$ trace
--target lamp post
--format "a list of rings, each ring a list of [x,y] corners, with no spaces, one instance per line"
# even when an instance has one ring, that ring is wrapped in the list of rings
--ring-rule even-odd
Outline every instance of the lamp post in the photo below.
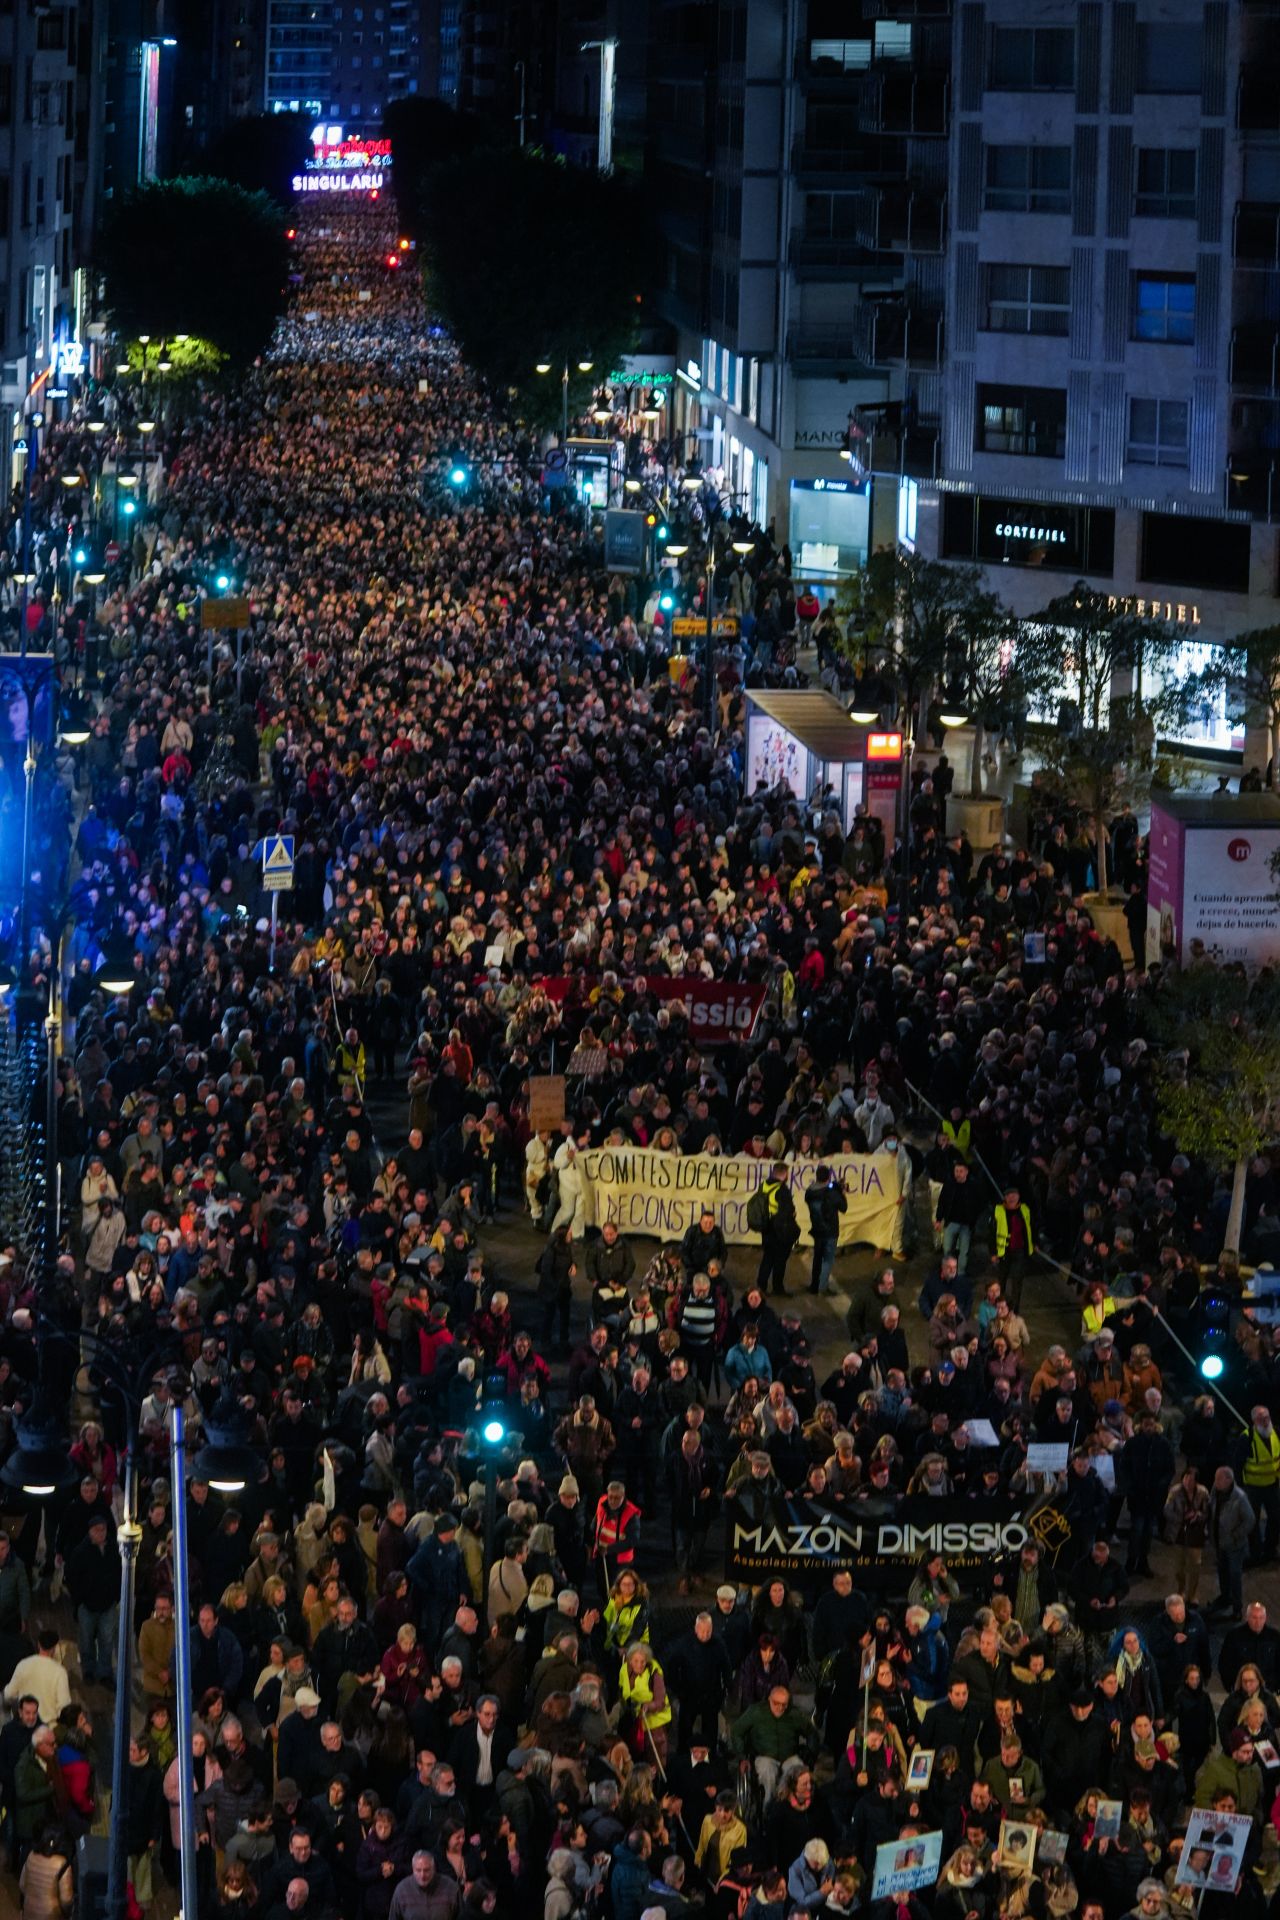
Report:
[[[562,445],[567,445],[568,431],[570,364],[566,355],[562,369]],[[542,376],[549,375],[553,369],[552,357],[544,355],[535,366],[535,371]],[[582,358],[577,361],[577,370],[584,374],[590,373],[595,365],[591,358]]]
[[[128,1905],[128,1825],[132,1783],[129,1753],[134,1665],[134,1616],[137,1559],[143,1533],[138,1521],[137,1469],[140,1451],[140,1418],[143,1399],[165,1358],[155,1350],[138,1357],[89,1331],[71,1335],[42,1318],[36,1327],[40,1340],[65,1339],[85,1347],[104,1390],[117,1398],[125,1418],[123,1513],[116,1532],[121,1564],[112,1747],[112,1797],[108,1843],[107,1920],[126,1920]],[[175,1642],[179,1741],[179,1812],[182,1841],[181,1882],[183,1920],[198,1920],[193,1776],[191,1766],[191,1614],[184,1501],[185,1434],[181,1407],[169,1411],[174,1473]],[[17,1425],[18,1449],[0,1470],[0,1481],[34,1499],[48,1498],[80,1477],[61,1442],[48,1405],[38,1398],[30,1417]],[[235,1491],[245,1486],[255,1460],[243,1440],[246,1429],[239,1406],[229,1397],[219,1402],[205,1422],[208,1443],[195,1464],[222,1490]]]
[[[715,683],[715,583],[717,568],[727,548],[744,558],[754,550],[755,541],[747,539],[726,540],[723,526],[709,524],[702,538],[701,560],[705,570],[706,585],[704,614],[703,701],[705,722],[714,735],[716,702]],[[667,542],[665,553],[678,561],[690,551],[689,544],[684,542]]]

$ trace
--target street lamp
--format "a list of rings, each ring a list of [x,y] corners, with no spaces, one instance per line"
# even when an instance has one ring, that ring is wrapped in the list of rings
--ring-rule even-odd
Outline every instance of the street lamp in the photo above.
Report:
[[[563,362],[562,373],[562,444],[566,444],[568,436],[568,409],[570,370],[569,361],[567,355]],[[553,368],[553,361],[550,355],[543,355],[535,365],[535,370],[540,376],[550,374]],[[595,362],[590,358],[584,357],[577,361],[578,371],[584,374],[591,373]]]
[[[94,984],[110,995],[115,996],[128,994],[137,980],[134,965],[135,949],[127,933],[121,928],[110,934],[102,949],[101,958],[94,974]]]

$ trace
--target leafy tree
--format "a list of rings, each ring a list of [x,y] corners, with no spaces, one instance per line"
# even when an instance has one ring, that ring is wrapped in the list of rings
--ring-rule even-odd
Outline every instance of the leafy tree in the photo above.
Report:
[[[944,705],[962,708],[972,720],[973,736],[967,791],[971,797],[982,797],[982,761],[987,729],[997,724],[1002,710],[1033,697],[1035,661],[1021,662],[1014,644],[1016,625],[1000,598],[985,589],[980,570],[884,549],[873,554],[856,582],[843,590],[837,605],[855,616],[858,638],[846,651],[877,652],[896,678],[900,692],[925,702],[937,691]]]
[[[603,177],[529,150],[488,148],[448,161],[429,171],[421,211],[428,304],[449,327],[469,365],[496,390],[511,392],[518,413],[535,424],[550,424],[560,416],[561,392],[556,373],[569,364],[571,412],[586,405],[594,388],[634,343],[640,318],[645,262],[655,256],[646,239],[646,219],[633,187],[624,177]],[[545,355],[554,371],[541,379],[534,368]],[[594,362],[590,375],[576,371],[582,358]]]
[[[107,307],[121,336],[134,341],[141,332],[162,340],[183,332],[209,343],[239,365],[251,360],[266,347],[286,300],[289,253],[285,214],[268,196],[212,177],[186,177],[144,184],[110,210],[100,238],[98,263],[106,282]]]
[[[1216,651],[1208,665],[1194,677],[1188,688],[1188,700],[1215,699],[1224,694],[1227,719],[1266,731],[1267,787],[1275,787],[1277,751],[1280,747],[1280,624],[1242,634]]]
[[[1140,677],[1172,659],[1180,641],[1173,628],[1124,612],[1081,580],[1066,594],[1054,600],[1040,615],[1019,624],[1016,646],[1022,675],[1039,690],[1066,689],[1060,724],[1046,734],[1042,747],[1048,767],[1059,775],[1070,797],[1091,815],[1096,838],[1098,891],[1107,892],[1107,813],[1150,789],[1157,735],[1173,729],[1186,704],[1185,690],[1172,675],[1151,675],[1139,691]]]
[[[489,126],[476,115],[456,110],[443,102],[420,96],[407,96],[389,103],[383,122],[383,135],[392,142],[392,183],[402,232],[420,242],[426,234],[424,213],[432,170],[469,155],[482,145],[492,144]]]
[[[225,179],[252,192],[263,192],[287,209],[291,201],[293,177],[301,172],[312,151],[311,138],[312,117],[299,113],[257,114],[236,120],[213,145],[203,163],[209,176]]]
[[[1252,1161],[1274,1143],[1280,1130],[1280,983],[1270,974],[1251,983],[1243,972],[1203,962],[1164,979],[1152,1009],[1152,1028],[1162,1046],[1158,1061],[1158,1106],[1161,1122],[1181,1151],[1200,1159],[1215,1170],[1232,1171],[1232,1191],[1224,1245],[1229,1252],[1239,1253],[1248,1172]]]

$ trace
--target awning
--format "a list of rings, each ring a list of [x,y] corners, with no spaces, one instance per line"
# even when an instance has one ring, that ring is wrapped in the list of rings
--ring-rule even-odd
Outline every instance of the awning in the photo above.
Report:
[[[854,722],[838,699],[826,691],[799,691],[765,692],[748,690],[749,704],[786,729],[820,760],[826,762],[863,761],[866,756],[867,728]]]

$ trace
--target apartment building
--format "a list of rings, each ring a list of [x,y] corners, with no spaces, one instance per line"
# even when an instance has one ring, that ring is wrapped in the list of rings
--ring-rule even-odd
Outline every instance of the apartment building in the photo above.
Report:
[[[422,91],[428,73],[435,87],[440,76],[439,9],[425,0],[307,0],[266,0],[265,51],[265,106],[267,111],[301,111],[367,134],[377,127],[390,100]]]
[[[900,351],[890,356],[891,406],[859,416],[854,463],[877,474],[872,487],[892,492],[896,464],[911,503],[902,520],[924,552],[977,563],[1014,610],[1030,615],[1081,576],[1131,610],[1176,623],[1186,634],[1180,667],[1198,666],[1208,645],[1277,620],[1276,450],[1280,434],[1280,100],[1275,84],[1280,9],[1264,0],[1081,0],[963,0],[949,19],[950,70],[941,320],[946,338],[935,369]],[[1220,710],[1206,710],[1192,737],[1205,746],[1238,747]]]

